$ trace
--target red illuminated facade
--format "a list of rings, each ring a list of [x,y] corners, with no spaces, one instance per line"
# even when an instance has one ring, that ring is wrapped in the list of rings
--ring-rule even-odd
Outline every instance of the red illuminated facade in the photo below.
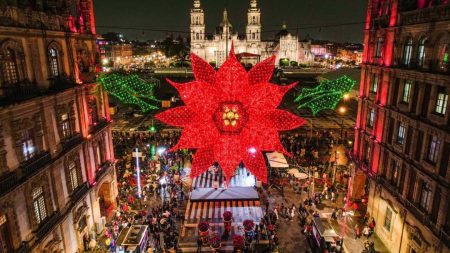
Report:
[[[193,159],[191,177],[196,177],[208,169],[214,162],[218,162],[229,181],[241,161],[260,181],[267,183],[267,171],[262,151],[277,151],[288,154],[279,141],[278,131],[294,129],[303,124],[304,120],[288,112],[276,109],[287,91],[296,85],[280,86],[269,83],[275,64],[275,56],[271,57],[252,68],[248,73],[237,59],[232,49],[229,57],[217,72],[206,62],[192,53],[191,58],[195,81],[187,84],[171,84],[179,91],[181,99],[185,102],[186,106],[178,107],[159,114],[155,117],[170,125],[182,127],[183,131],[179,143],[172,149],[181,149],[186,148],[197,149]]]
[[[450,25],[449,17],[450,7],[445,0],[440,1],[422,0],[415,1],[389,0],[369,0],[365,30],[362,75],[359,94],[358,116],[356,124],[354,152],[357,168],[353,176],[351,194],[352,199],[360,199],[366,194],[369,200],[367,207],[370,215],[375,218],[377,223],[376,232],[386,245],[395,252],[449,252],[450,216],[449,194],[450,176],[449,166],[450,144],[449,126],[450,118],[448,98],[450,94],[450,38],[448,33]]]

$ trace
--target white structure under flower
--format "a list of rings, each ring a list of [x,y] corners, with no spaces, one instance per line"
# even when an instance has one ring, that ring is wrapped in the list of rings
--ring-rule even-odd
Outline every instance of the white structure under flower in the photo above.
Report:
[[[194,0],[194,5],[190,12],[191,20],[190,30],[191,34],[191,52],[195,53],[206,61],[220,66],[224,62],[233,42],[237,56],[245,63],[255,64],[269,57],[274,54],[277,56],[276,64],[284,63],[284,65],[294,62],[301,64],[309,64],[314,60],[314,56],[311,52],[309,42],[300,42],[297,36],[291,35],[287,30],[286,25],[283,25],[282,30],[278,32],[274,40],[266,41],[261,41],[261,12],[257,5],[257,0],[251,0],[247,16],[246,36],[239,36],[237,32],[233,31],[232,26],[228,18],[228,14],[225,8],[222,20],[212,37],[206,36],[205,29],[205,15],[203,10],[200,5],[200,0]]]

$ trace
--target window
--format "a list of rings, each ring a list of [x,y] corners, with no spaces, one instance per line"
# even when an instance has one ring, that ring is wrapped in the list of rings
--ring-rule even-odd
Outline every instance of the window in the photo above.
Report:
[[[48,53],[49,55],[50,74],[51,74],[52,77],[56,77],[60,76],[59,57],[58,51],[54,48],[50,48]]]
[[[385,217],[383,226],[384,226],[385,229],[389,231],[391,230],[392,218],[393,214],[392,210],[388,207],[386,207]]]
[[[405,47],[404,45],[403,56],[403,63],[405,66],[409,66],[411,62],[412,50],[413,45],[413,41],[412,38],[409,38],[406,42]]]
[[[440,147],[440,140],[435,136],[431,136],[428,148],[428,153],[427,158],[429,162],[436,163],[437,161],[438,154]]]
[[[256,17],[254,15],[252,19],[252,24],[256,24]]]
[[[3,58],[3,66],[4,78],[4,82],[8,84],[14,84],[19,82],[18,68],[17,63],[17,56],[15,51],[9,48],[5,50]]]
[[[424,37],[419,40],[418,52],[417,59],[417,63],[418,67],[423,67],[425,60],[425,53],[426,55],[425,48],[426,38]]]
[[[374,56],[375,58],[379,58],[382,57],[382,53],[383,43],[384,43],[383,38],[378,38],[376,42],[375,48],[375,52]]]
[[[370,160],[371,152],[371,145],[369,141],[367,141],[366,144],[366,151],[364,159],[365,163],[368,164]]]
[[[373,108],[371,108],[369,112],[368,119],[368,123],[366,124],[370,127],[373,127],[374,121],[375,113]]]
[[[77,167],[76,159],[75,161],[71,160],[68,166],[68,170],[70,182],[70,186],[72,191],[76,189],[82,182],[80,170],[78,166]]]
[[[27,129],[29,130],[24,130],[22,133],[21,143],[23,159],[25,161],[30,159],[36,155],[37,151],[34,139],[34,133],[33,129]]]
[[[448,44],[442,44],[440,48],[439,57],[439,68],[444,71],[448,70],[449,59],[450,49],[450,45]]]
[[[72,135],[72,129],[69,114],[67,113],[65,113],[61,115],[61,119],[60,124],[62,134],[62,138],[70,138]]]
[[[431,194],[431,188],[429,184],[427,182],[423,181],[422,180],[421,189],[419,204],[420,206],[423,210],[427,210],[428,209],[428,205]]]
[[[99,141],[96,147],[96,155],[97,165],[99,166],[103,164],[103,153],[101,149],[101,147],[102,143],[100,142]]]
[[[42,187],[38,187],[33,189],[32,194],[32,203],[36,220],[37,224],[39,224],[44,220],[47,218],[47,213],[46,209],[44,196]]]
[[[399,181],[400,177],[400,166],[398,162],[394,160],[392,164],[392,181],[395,186],[398,186]]]
[[[379,81],[378,74],[375,74],[373,77],[370,89],[371,94],[372,93],[376,93],[378,88],[378,83]]]
[[[402,97],[402,102],[407,103],[409,103],[411,90],[412,83],[411,81],[407,81],[404,83],[404,87]]]
[[[400,144],[404,144],[404,141],[406,129],[406,123],[402,122],[400,122],[398,130],[397,139],[397,143]]]
[[[445,88],[439,87],[437,97],[435,109],[435,112],[438,114],[445,115],[448,101],[448,94],[446,94]]]

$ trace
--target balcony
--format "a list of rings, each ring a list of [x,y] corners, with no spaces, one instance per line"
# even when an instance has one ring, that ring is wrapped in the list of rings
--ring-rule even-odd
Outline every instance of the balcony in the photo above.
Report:
[[[95,179],[96,182],[100,181],[101,179],[106,173],[111,166],[112,168],[112,163],[110,161],[106,161],[96,172]]]
[[[16,172],[14,171],[15,172],[11,172],[5,175],[0,178],[0,196],[2,196],[14,188],[18,181],[18,178]]]
[[[77,133],[74,135],[69,139],[63,140],[62,143],[62,147],[64,151],[68,151],[77,146],[83,142],[83,137],[78,133]]]
[[[108,126],[108,121],[105,120],[107,119],[102,119],[104,120],[101,120],[97,123],[91,126],[89,132],[89,133],[94,134],[100,131],[106,127]]]
[[[37,155],[29,160],[24,162],[20,167],[21,177],[25,177],[26,178],[30,177],[43,168],[47,165],[51,163],[52,159],[50,153],[48,152],[44,152],[42,153]]]
[[[60,213],[58,212],[54,212],[51,217],[49,217],[45,220],[43,224],[42,223],[36,231],[36,236],[38,241],[39,241],[45,238],[45,237],[54,227],[59,221],[61,217]]]
[[[443,5],[427,8],[420,9],[412,11],[404,12],[400,13],[400,25],[410,25],[426,23],[442,21],[449,20],[450,18],[450,5],[447,4]]]
[[[79,200],[83,198],[89,190],[89,185],[86,183],[85,183],[81,185],[72,193],[71,198],[71,202],[74,204],[76,204]]]
[[[36,84],[25,80],[13,85],[9,85],[5,87],[0,87],[0,106],[9,105],[22,102],[31,99],[42,96],[55,94],[66,90],[75,87],[76,83],[71,80],[67,78],[60,78],[56,79],[50,79],[50,85],[48,89],[39,89]]]

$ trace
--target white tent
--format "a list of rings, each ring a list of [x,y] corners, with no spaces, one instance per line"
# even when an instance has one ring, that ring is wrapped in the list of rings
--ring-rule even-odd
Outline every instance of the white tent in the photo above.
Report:
[[[289,165],[286,159],[282,153],[274,152],[270,153],[266,153],[266,156],[269,162],[270,167],[275,168],[289,168]]]

